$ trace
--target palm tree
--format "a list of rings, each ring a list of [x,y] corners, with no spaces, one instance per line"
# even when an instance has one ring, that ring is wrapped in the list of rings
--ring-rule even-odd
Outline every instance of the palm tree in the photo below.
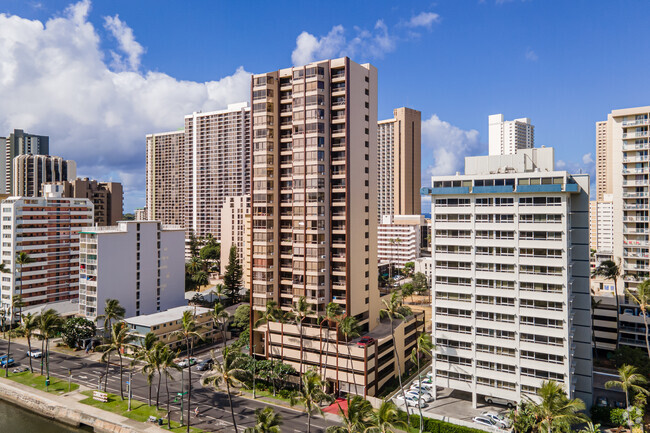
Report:
[[[49,309],[42,312],[38,317],[38,328],[44,344],[42,351],[45,362],[47,376],[45,381],[49,382],[49,340],[57,334],[61,328],[62,324],[62,320],[58,312],[53,309]],[[42,368],[43,364],[41,362],[41,376],[43,373]]]
[[[277,320],[279,310],[275,301],[270,300],[266,304],[265,311],[261,315],[259,319],[253,324],[255,328],[263,324],[267,324],[266,335],[266,342],[265,352],[267,359],[271,359],[269,351],[270,343],[270,332],[269,328],[268,323]]]
[[[22,251],[17,253],[15,260],[15,264],[20,266],[19,270],[20,280],[20,287],[19,296],[22,297],[23,279],[22,280],[23,271],[23,267],[28,264],[34,261],[26,252]],[[20,308],[19,313],[20,317],[22,314],[22,305],[18,308]]]
[[[220,363],[213,350],[211,354],[214,362],[213,367],[214,372],[201,379],[204,385],[211,385],[216,388],[221,383],[225,384],[229,401],[232,419],[236,433],[239,431],[235,419],[230,387],[241,387],[245,381],[250,378],[250,373],[246,368],[246,360],[238,349],[231,347],[226,347],[222,352],[222,360]]]
[[[125,322],[118,322],[112,325],[110,343],[99,346],[98,349],[103,352],[101,359],[102,362],[107,362],[107,370],[106,374],[108,375],[108,364],[107,360],[112,352],[117,352],[119,360],[120,384],[120,395],[122,400],[124,400],[123,385],[123,355],[124,351],[127,347],[135,338],[132,334],[129,333],[129,329]]]
[[[394,433],[396,428],[407,432],[408,428],[407,424],[399,419],[399,411],[397,407],[391,400],[387,401],[383,401],[377,410],[370,415],[370,426],[366,431],[369,433]]]
[[[412,362],[417,365],[418,377],[420,384],[418,388],[418,401],[421,397],[421,390],[422,380],[420,368],[420,355],[428,358],[432,356],[432,352],[435,346],[433,345],[431,334],[423,331],[416,339],[416,346],[412,349],[411,358]],[[418,405],[420,417],[420,433],[423,432],[424,423],[423,419],[422,408]]]
[[[206,286],[209,282],[209,278],[208,273],[202,270],[195,273],[192,277],[192,281],[196,284],[197,288],[199,288],[203,286]]]
[[[311,416],[314,409],[316,409],[322,416],[323,412],[318,403],[325,401],[333,401],[333,398],[331,397],[323,391],[323,383],[317,371],[309,369],[301,377],[301,389],[291,396],[291,404],[292,406],[298,403],[304,406],[308,417],[308,429],[307,433],[311,433]]]
[[[339,330],[343,335],[345,339],[345,343],[348,351],[348,358],[346,361],[346,368],[349,376],[349,363],[351,359],[351,352],[350,348],[349,341],[360,336],[360,328],[357,319],[352,316],[347,316],[342,319],[339,326]],[[356,380],[356,375],[353,371],[352,376],[355,389],[354,393],[357,394],[358,392]]]
[[[642,374],[638,373],[638,369],[631,365],[622,365],[618,370],[620,381],[609,381],[605,383],[605,388],[619,388],[625,393],[626,401],[626,409],[628,417],[628,424],[631,430],[633,423],[630,414],[629,406],[630,408],[629,398],[630,392],[637,393],[641,393],[646,395],[650,395],[649,391],[642,386],[648,383],[647,379]]]
[[[165,378],[165,383],[167,398],[168,427],[170,427],[170,399],[171,401],[168,385],[168,379],[173,378],[170,372],[170,370],[182,371],[182,368],[174,361],[178,354],[170,349],[168,345],[163,345],[158,355],[159,359],[159,380],[164,374]],[[158,405],[160,385],[159,384],[157,398],[157,407]]]
[[[309,316],[313,314],[313,310],[310,305],[307,301],[305,296],[300,296],[298,300],[294,304],[292,311],[292,318],[298,328],[300,341],[300,351],[299,370],[299,374],[302,375],[303,357],[303,337],[302,328],[304,320]]]
[[[600,426],[600,424],[594,424],[592,423],[594,422],[588,421],[586,426],[582,429],[581,429],[579,433],[601,433]]]
[[[629,289],[626,288],[626,292],[639,307],[641,311],[646,331],[645,336],[647,352],[650,358],[650,345],[649,328],[647,315],[650,314],[650,280],[647,279],[636,287],[636,293],[632,293]]]
[[[226,346],[226,325],[230,317],[230,315],[226,310],[223,304],[218,301],[214,304],[214,308],[211,312],[212,318],[215,326],[221,331],[223,344],[223,348],[227,347]]]
[[[141,346],[136,352],[133,361],[132,365],[137,361],[144,361],[144,364],[141,369],[142,374],[146,377],[149,388],[148,401],[149,406],[151,406],[153,378],[158,370],[157,346],[162,343],[158,341],[156,334],[150,332],[146,334]]]
[[[244,433],[281,433],[280,426],[282,423],[282,416],[274,412],[274,410],[270,407],[266,407],[264,408],[259,408],[255,410],[256,422],[253,427],[249,427],[244,430]]]
[[[344,411],[339,404],[339,414],[343,420],[343,425],[331,426],[326,429],[326,433],[361,433],[366,431],[371,428],[372,422],[373,408],[369,401],[366,400],[360,396],[356,395],[351,397],[348,393],[347,400],[347,411]]]
[[[181,329],[175,332],[175,335],[180,339],[184,340],[186,345],[186,354],[188,370],[188,386],[187,425],[187,432],[189,433],[191,418],[190,419],[191,393],[192,388],[191,379],[191,373],[190,356],[193,343],[195,339],[201,339],[199,332],[200,328],[196,324],[193,313],[189,308],[183,312],[181,320]]]
[[[592,271],[591,276],[594,277],[601,277],[607,280],[613,280],[614,284],[614,295],[616,307],[616,331],[617,335],[616,342],[616,351],[619,347],[620,329],[620,304],[617,287],[618,280],[621,276],[621,268],[612,260],[605,260]]]
[[[10,353],[11,345],[11,335],[12,337],[11,325],[14,319],[16,309],[22,309],[23,304],[20,295],[12,297],[12,302],[9,319],[10,325],[10,330],[8,334],[7,358],[7,362],[5,362],[5,378],[9,377],[8,376],[9,361],[8,361],[11,355]],[[31,361],[31,355],[30,358]]]
[[[568,426],[588,420],[583,414],[578,413],[586,407],[581,399],[569,399],[566,394],[562,386],[556,382],[552,381],[544,381],[536,393],[541,400],[539,404],[532,403],[532,411],[537,420],[537,430],[540,432],[546,431],[550,433],[558,431],[560,427]]]
[[[22,321],[21,325],[19,329],[20,335],[25,337],[27,340],[28,346],[28,350],[31,354],[32,351],[31,340],[34,335],[34,332],[38,327],[39,316],[31,313],[27,313],[22,317]],[[29,356],[30,371],[33,375],[32,357],[33,356]]]
[[[342,314],[342,310],[340,304],[331,302],[326,306],[325,315],[320,318],[319,328],[320,338],[320,343],[319,364],[321,365],[322,371],[321,376],[325,378],[327,370],[327,361],[329,345],[329,336],[330,324],[333,323],[338,327],[339,318]],[[323,323],[328,323],[328,331],[326,341],[325,364],[322,363],[322,327]]]
[[[97,316],[96,321],[102,320],[104,321],[103,325],[104,333],[108,332],[107,338],[109,337],[112,329],[111,325],[113,321],[119,321],[125,318],[125,309],[120,304],[118,300],[114,299],[106,299],[104,309],[104,314]]]
[[[384,308],[380,310],[380,317],[387,318],[390,322],[391,334],[393,341],[395,340],[394,331],[394,326],[393,322],[396,320],[402,320],[407,316],[412,314],[409,308],[402,305],[402,299],[398,291],[393,291],[389,300],[383,299]],[[405,393],[402,381],[402,377],[399,355],[397,351],[397,345],[393,343],[393,349],[397,365],[399,386],[404,400],[406,401]],[[410,426],[410,414],[408,405],[405,405],[407,416],[407,421]]]

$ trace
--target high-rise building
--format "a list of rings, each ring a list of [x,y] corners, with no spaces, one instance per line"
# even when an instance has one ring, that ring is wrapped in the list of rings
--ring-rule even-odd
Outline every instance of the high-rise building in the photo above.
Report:
[[[123,211],[123,189],[121,183],[115,182],[100,182],[86,178],[76,178],[78,179],[51,182],[62,186],[62,196],[74,198],[87,198],[94,204],[94,224],[100,226],[109,226],[117,224],[118,221],[122,219]],[[44,187],[50,183],[46,183],[42,186]]]
[[[401,268],[408,262],[413,262],[416,258],[420,257],[421,246],[422,228],[425,223],[425,218],[421,215],[384,215],[381,222],[378,227],[378,260],[380,264],[385,263]]]
[[[0,137],[0,141],[5,142],[4,155],[4,164],[0,164],[0,178],[4,181],[0,183],[0,194],[12,194],[13,190],[13,160],[16,156],[32,154],[35,155],[49,155],[49,137],[29,134],[20,129],[15,129],[7,138]]]
[[[187,152],[184,130],[179,131],[151,134],[146,135],[146,202],[147,220],[158,220],[165,224],[180,225],[186,228],[184,215],[186,199],[186,162]]]
[[[116,226],[102,227],[86,227],[81,231],[79,248],[79,313],[92,321],[104,314],[104,307],[107,299],[117,299],[126,311],[126,317],[156,313],[185,304],[185,287],[184,230],[177,226],[166,226],[157,221],[120,221]]]
[[[549,379],[562,383],[571,398],[579,397],[589,406],[592,400],[592,357],[590,312],[588,231],[589,175],[571,175],[553,168],[553,148],[519,150],[516,155],[465,158],[465,175],[437,176],[432,178],[432,247],[433,332],[436,348],[433,364],[436,385],[472,393],[475,406],[479,396],[518,402],[528,397],[533,399],[542,382]]]
[[[489,116],[489,155],[507,155],[514,154],[521,149],[528,149],[534,147],[534,128],[529,118],[522,118],[509,121],[504,121],[504,114],[495,114]]]
[[[649,277],[650,264],[650,240],[649,205],[648,196],[650,189],[648,154],[649,150],[650,106],[615,110],[608,114],[606,129],[607,141],[604,152],[607,159],[603,165],[609,167],[611,177],[609,182],[602,182],[598,178],[597,185],[611,183],[613,198],[613,212],[614,240],[613,253],[614,261],[621,266],[621,277],[617,283],[618,296],[619,334],[619,343],[634,346],[645,347],[645,327],[637,305],[626,295],[626,290],[635,291],[638,284]],[[599,171],[597,175],[601,176],[603,172]]]
[[[391,337],[390,325],[379,321],[380,300],[377,281],[377,70],[370,64],[360,65],[347,58],[338,58],[252,76],[252,219],[251,240],[252,250],[251,289],[252,324],[260,318],[269,301],[275,302],[282,311],[289,311],[303,296],[313,311],[300,325],[272,322],[251,329],[251,346],[255,355],[281,360],[297,368],[317,368],[330,387],[359,394],[375,395],[397,372],[396,361],[389,353],[395,344],[403,367],[417,336],[417,329],[422,323],[410,317],[395,328],[395,341]],[[372,338],[371,343],[360,346],[337,337],[332,326],[321,327],[318,318],[324,314],[328,303],[340,305],[341,317],[350,316],[356,318],[363,333]]]
[[[600,121],[596,123],[596,200],[604,200],[604,194],[612,194],[612,146],[608,145],[608,121]]]
[[[42,196],[42,184],[47,183],[65,181],[76,178],[76,163],[71,160],[66,160],[57,156],[25,154],[17,156],[13,160],[13,196],[36,197]]]
[[[147,209],[145,208],[136,208],[134,211],[134,216],[135,220],[144,221],[144,220],[148,220],[147,215]]]
[[[220,260],[221,264],[221,272],[224,273],[229,261],[230,248],[234,245],[237,249],[237,254],[239,262],[243,270],[246,259],[246,245],[247,241],[245,237],[246,225],[246,215],[250,215],[250,196],[237,196],[235,197],[225,197],[221,212],[221,256]]]
[[[421,211],[421,198],[419,194],[420,185],[421,135],[421,111],[403,107],[394,110],[394,118],[378,122],[377,136],[378,146],[378,221],[385,215],[419,215]]]
[[[10,197],[2,202],[1,207],[3,243],[0,248],[3,263],[11,271],[3,274],[1,294],[3,309],[10,309],[13,296],[20,295],[25,306],[29,306],[62,301],[77,301],[79,289],[79,232],[82,228],[93,224],[93,205],[88,199],[65,198],[61,196],[60,186],[52,185],[45,189],[45,197]],[[27,253],[32,260],[29,264],[16,264],[16,255],[22,252]]]
[[[610,260],[613,254],[614,238],[613,233],[614,229],[613,212],[613,194],[605,194],[603,199],[590,201],[590,249],[601,255],[608,256]]]
[[[198,112],[185,116],[185,129],[181,131],[147,135],[147,164],[146,179],[148,219],[157,219],[167,224],[179,224],[199,236],[211,234],[218,240],[221,236],[221,211],[225,197],[246,195],[250,193],[250,109],[247,103],[229,104],[227,109],[209,112]]]

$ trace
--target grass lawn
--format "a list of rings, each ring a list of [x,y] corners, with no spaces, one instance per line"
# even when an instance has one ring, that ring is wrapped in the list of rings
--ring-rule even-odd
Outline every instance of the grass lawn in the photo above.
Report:
[[[257,399],[261,397],[273,399],[281,402],[287,404],[285,405],[290,405],[290,399],[281,397],[279,395],[273,396],[272,391],[262,390],[257,389],[255,395]],[[239,389],[236,391],[240,391],[250,397],[253,395],[252,389]],[[226,392],[225,388],[221,391]]]
[[[45,375],[42,376],[37,374],[33,374],[29,371],[15,374],[10,371],[8,378],[14,381],[34,388],[42,391],[46,391],[45,379]],[[48,392],[56,394],[63,394],[68,392],[68,380],[57,378],[50,376],[50,384],[47,390]],[[73,391],[79,388],[79,385],[72,382],[69,390]],[[4,369],[0,374],[4,377]]]
[[[119,396],[108,393],[108,403],[103,403],[92,399],[93,391],[83,391],[82,394],[89,397],[80,401],[81,403],[95,407],[100,409],[119,414],[131,419],[142,422],[147,422],[150,415],[159,418],[164,418],[166,427],[166,411],[156,409],[156,406],[149,406],[145,403],[132,399],[131,404],[132,410],[127,412],[128,404],[128,400],[122,400]],[[172,421],[172,432],[185,432],[187,427],[181,427],[179,423]],[[195,433],[202,433],[203,430],[192,428],[190,430]]]

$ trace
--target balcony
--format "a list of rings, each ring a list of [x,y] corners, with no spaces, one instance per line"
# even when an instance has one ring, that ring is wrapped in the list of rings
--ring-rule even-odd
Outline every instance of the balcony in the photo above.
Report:
[[[623,121],[622,124],[623,127],[629,127],[641,125],[648,125],[649,123],[649,119],[639,119],[635,120]]]
[[[643,143],[645,144],[626,144],[623,146],[623,150],[626,151],[641,150],[645,150],[649,148],[649,144],[647,143]]]
[[[623,193],[623,198],[647,198],[648,196],[648,192],[627,192]]]
[[[622,136],[623,139],[627,139],[644,137],[648,137],[648,131],[640,131],[642,132],[637,132],[623,133]]]

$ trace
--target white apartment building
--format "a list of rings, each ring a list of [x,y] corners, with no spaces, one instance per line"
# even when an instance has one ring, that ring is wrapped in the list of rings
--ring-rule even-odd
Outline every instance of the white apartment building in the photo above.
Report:
[[[505,155],[514,154],[521,149],[528,149],[534,147],[534,126],[529,118],[521,118],[510,121],[504,121],[504,114],[495,114],[489,116],[489,155]]]
[[[596,200],[590,201],[590,249],[595,250],[598,254],[611,256],[613,254],[614,244],[613,194],[605,194],[603,200]]]
[[[65,301],[77,302],[79,287],[79,253],[78,248],[79,232],[82,228],[93,224],[93,203],[87,199],[65,198],[61,197],[60,186],[51,185],[46,188],[44,197],[10,197],[2,201],[1,207],[2,225],[2,245],[0,249],[3,263],[9,271],[2,274],[1,300],[3,309],[8,310],[12,304],[13,296],[20,295],[26,307]],[[15,263],[16,255],[22,252],[26,252],[33,261],[23,266]]]
[[[117,299],[126,311],[126,317],[150,314],[185,305],[184,292],[185,287],[184,230],[177,226],[164,226],[158,221],[121,221],[115,226],[86,228],[80,233],[79,286],[79,314],[94,321],[99,315],[103,315],[106,299]]]
[[[425,222],[424,216],[420,215],[384,215],[378,227],[378,234],[377,238],[378,246],[378,260],[380,264],[386,263],[390,263],[399,268],[403,268],[406,263],[415,261],[420,256],[422,239],[421,233]]]
[[[230,250],[232,246],[236,246],[239,263],[244,269],[246,258],[246,221],[245,217],[250,214],[250,196],[234,196],[225,197],[221,212],[221,229],[222,233],[221,240],[221,272],[224,273],[229,261]]]
[[[563,384],[570,398],[579,397],[590,407],[592,399],[592,363],[589,276],[588,225],[589,177],[553,170],[553,148],[520,150],[516,155],[465,158],[465,175],[433,177],[430,192],[432,199],[432,287],[433,335],[436,347],[433,369],[437,386],[471,392],[475,406],[479,397],[495,397],[518,403],[525,397],[533,398],[542,381],[551,379]]]
[[[414,273],[423,273],[427,278],[430,285],[432,280],[432,265],[430,257],[421,257],[414,260]]]

